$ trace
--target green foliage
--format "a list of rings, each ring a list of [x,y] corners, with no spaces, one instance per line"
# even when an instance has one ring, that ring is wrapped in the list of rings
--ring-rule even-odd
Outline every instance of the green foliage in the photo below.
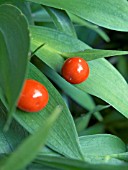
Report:
[[[0,8],[0,49],[1,53],[0,58],[1,62],[0,63],[0,73],[1,77],[0,81],[0,85],[3,91],[4,101],[6,101],[7,108],[11,115],[14,110],[19,94],[20,91],[24,80],[27,68],[28,58],[28,54],[30,42],[29,36],[28,25],[26,19],[22,14],[20,10],[15,7],[11,5],[1,5]],[[18,46],[17,47],[17,48],[14,47]]]
[[[62,109],[59,105],[53,112],[51,116],[49,117],[45,123],[45,125],[40,126],[40,127],[33,135],[28,137],[24,142],[11,156],[7,158],[4,165],[2,167],[1,165],[1,170],[7,170],[11,169],[16,170],[24,168],[28,163],[32,161],[40,149],[45,143],[46,139],[48,135],[48,133],[53,124],[59,115]],[[17,164],[15,167],[15,163],[17,162]]]
[[[37,114],[33,113],[32,112],[30,117],[30,115],[25,113],[23,115],[23,111],[17,110],[16,114],[14,116],[17,121],[28,131],[31,133],[32,133],[42,124],[44,124],[52,109],[53,110],[58,104],[60,105],[64,108],[63,109],[62,113],[53,127],[52,130],[51,134],[47,143],[50,148],[61,154],[65,155],[69,157],[75,158],[79,158],[79,160],[82,156],[78,142],[78,138],[74,124],[71,114],[65,104],[57,90],[54,87],[47,79],[37,68],[32,65],[30,65],[29,69],[28,78],[31,78],[37,80],[43,84],[47,87],[50,97],[47,107],[42,110]],[[65,125],[66,123],[66,127]]]
[[[81,170],[85,169],[90,170],[94,169],[101,170],[117,170],[128,169],[127,133],[128,129],[128,86],[127,82],[128,78],[128,65],[127,54],[128,56],[127,38],[128,24],[128,2],[125,0],[119,1],[103,0],[105,1],[97,0],[93,1],[89,0],[84,1],[80,0],[66,0],[60,1],[54,0],[7,0],[1,0],[0,3],[0,117],[0,170],[18,170],[22,169],[27,170],[39,170],[43,169],[50,170],[55,170],[59,169],[68,170]],[[24,82],[26,78],[32,78],[42,83],[47,89],[49,93],[49,101],[46,107],[38,113],[27,113],[16,108],[18,99]],[[83,58],[88,62],[90,69],[90,74],[87,80],[81,84],[73,85],[66,81],[61,75],[61,69],[63,64],[66,59],[73,56],[79,56]],[[3,131],[6,124],[7,132]]]
[[[127,16],[128,12],[127,9],[128,5],[126,0],[123,0],[121,4],[119,0],[112,1],[110,0],[104,0],[104,2],[101,0],[95,0],[95,2],[92,2],[92,0],[88,0],[84,1],[80,0],[76,0],[72,1],[64,0],[58,3],[58,1],[46,0],[29,0],[29,1],[41,4],[52,7],[61,9],[66,10],[84,19],[103,27],[120,31],[128,31]]]

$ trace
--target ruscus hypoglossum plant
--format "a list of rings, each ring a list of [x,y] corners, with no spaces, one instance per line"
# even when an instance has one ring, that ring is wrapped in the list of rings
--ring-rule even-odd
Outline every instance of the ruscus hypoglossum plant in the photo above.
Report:
[[[96,170],[128,170],[128,138],[128,119],[128,57],[127,59],[128,51],[128,1],[126,0],[94,0],[17,0],[1,0],[0,3],[0,170],[44,170]]]

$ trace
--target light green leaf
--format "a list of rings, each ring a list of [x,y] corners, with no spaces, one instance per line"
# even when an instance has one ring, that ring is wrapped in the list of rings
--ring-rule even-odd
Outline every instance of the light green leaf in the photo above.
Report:
[[[30,26],[31,34],[32,35],[31,40],[32,45],[36,45],[37,47],[44,43],[45,43],[45,46],[43,46],[44,49],[49,51],[53,53],[60,53],[84,51],[86,49],[90,49],[90,47],[76,38],[62,32],[49,28],[37,26]]]
[[[91,156],[97,157],[110,155],[113,154],[122,153],[126,151],[126,146],[121,139],[115,136],[107,134],[99,134],[95,135],[91,135],[85,136],[79,138],[80,140],[80,142],[84,156],[89,158]]]
[[[30,42],[29,41],[29,36],[28,25],[26,19],[19,9],[11,5],[1,5],[0,8],[0,49],[1,53],[0,58],[1,62],[0,63],[0,77],[1,77],[0,81],[0,85],[3,91],[3,93],[7,100],[8,108],[9,111],[13,110],[16,104],[16,102],[24,80],[26,72],[28,59],[28,55]]]
[[[59,153],[68,157],[76,158],[81,159],[82,155],[78,141],[78,138],[73,120],[71,114],[59,93],[55,88],[41,72],[35,67],[31,64],[30,67],[28,78],[34,79],[42,83],[47,89],[49,93],[49,100],[48,104],[44,109],[37,113],[33,113],[29,114],[18,110],[14,116],[14,117],[28,132],[33,133],[40,125],[44,124],[46,120],[49,115],[50,111],[58,105],[62,105],[63,109],[63,110],[57,121],[54,125],[48,139],[47,144],[52,150],[54,150]]]
[[[119,164],[122,162],[120,161],[112,158],[111,155],[112,154],[117,154],[122,153],[126,151],[126,146],[123,142],[122,140],[115,136],[107,134],[99,134],[97,135],[92,135],[84,136],[79,138],[80,140],[81,147],[85,158],[85,160],[89,161],[91,163],[101,164],[102,163],[115,164]]]
[[[84,82],[78,85],[74,85],[81,90],[89,93],[102,99],[111,105],[120,112],[126,117],[128,118],[128,104],[127,106],[128,100],[128,86],[126,82],[122,76],[119,73],[109,62],[104,59],[96,59],[98,60],[90,61],[89,63],[90,71],[90,75],[88,79]],[[100,89],[99,86],[99,82],[100,84]]]
[[[47,22],[52,22],[52,19],[51,18],[44,8],[40,6],[37,6],[39,7],[32,12],[32,17],[35,22],[40,22],[47,23],[45,22],[49,23]],[[34,6],[35,8],[35,3],[32,7]],[[33,8],[32,9],[33,11]]]
[[[128,152],[123,152],[125,153],[122,153],[110,155],[112,157],[123,161],[128,162]]]
[[[29,0],[29,1],[41,4],[48,6],[65,10],[82,18],[95,24],[109,29],[121,31],[128,31],[128,17],[127,19],[128,13],[128,3],[126,0],[122,0],[120,3],[120,0],[113,0],[115,1],[107,0],[103,0],[105,1],[99,0],[94,0],[96,1],[88,0],[85,1],[81,0],[66,0],[60,1],[58,4],[58,1],[48,0]]]
[[[128,51],[124,51],[108,50],[104,50],[92,49],[88,49],[86,50],[81,52],[67,53],[62,53],[61,55],[66,58],[68,58],[74,56],[79,56],[83,58],[87,61],[89,61],[101,58],[115,56],[124,55],[128,54]]]
[[[25,167],[33,160],[38,153],[41,147],[44,146],[45,143],[48,136],[50,130],[60,113],[62,109],[59,107],[57,107],[53,112],[50,117],[46,120],[45,124],[44,124],[32,135],[27,138],[16,150],[16,151],[11,154],[6,160],[4,164],[1,168],[1,170],[11,170],[9,169],[17,170],[21,169]]]

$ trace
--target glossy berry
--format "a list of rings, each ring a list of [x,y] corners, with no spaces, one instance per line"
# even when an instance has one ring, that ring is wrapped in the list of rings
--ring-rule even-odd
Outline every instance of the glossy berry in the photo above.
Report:
[[[24,86],[21,92],[21,94],[19,98],[18,104],[18,108],[19,108],[24,111],[29,112],[37,112],[44,108],[47,105],[49,97],[47,89],[40,83],[38,81],[30,79],[27,79],[25,82]]]
[[[64,64],[62,68],[62,75],[66,80],[72,84],[77,84],[81,83],[87,79],[89,75],[89,68],[88,64],[83,58],[77,57],[73,57],[68,59],[67,59]]]

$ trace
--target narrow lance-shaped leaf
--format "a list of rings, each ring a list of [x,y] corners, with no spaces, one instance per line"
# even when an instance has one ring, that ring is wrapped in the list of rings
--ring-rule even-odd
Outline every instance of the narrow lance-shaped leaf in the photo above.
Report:
[[[74,56],[79,56],[83,58],[87,61],[89,61],[101,58],[115,56],[125,55],[128,54],[128,51],[122,51],[112,50],[108,50],[92,49],[86,49],[88,50],[78,52],[68,53],[61,53],[61,54],[64,58],[68,58]]]
[[[50,130],[53,124],[56,120],[61,111],[61,108],[59,107],[55,109],[52,114],[46,121],[45,125],[42,125],[34,134],[30,136],[14,151],[6,160],[4,164],[1,168],[1,170],[11,170],[9,169],[17,170],[22,169],[32,161],[38,153],[41,147],[44,146],[45,143],[48,136]]]
[[[90,0],[85,0],[87,1],[79,0],[66,0],[60,1],[58,4],[58,1],[48,0],[29,0],[29,1],[57,8],[65,10],[82,18],[96,24],[97,25],[110,29],[121,31],[128,31],[128,17],[127,19],[128,13],[128,3],[126,0],[122,0],[121,2],[118,0],[110,1],[112,0],[103,0],[105,1],[99,0],[94,0],[96,1]]]

